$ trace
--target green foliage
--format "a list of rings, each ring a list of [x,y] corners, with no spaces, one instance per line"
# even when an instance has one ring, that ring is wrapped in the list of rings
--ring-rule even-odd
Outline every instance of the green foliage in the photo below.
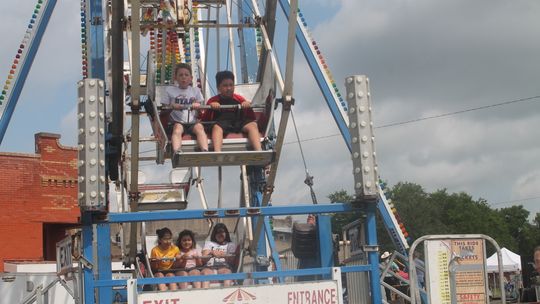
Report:
[[[331,219],[332,229],[332,233],[336,234],[341,235],[342,229],[343,226],[359,218],[359,215],[356,213],[339,213],[333,215]],[[349,195],[345,190],[341,189],[341,190],[335,192],[328,195],[331,203],[347,203],[353,201],[353,196]]]
[[[501,247],[505,247],[525,257],[531,255],[534,247],[540,243],[540,213],[537,213],[533,221],[529,222],[529,212],[520,205],[499,209],[491,208],[487,201],[481,198],[476,200],[466,193],[448,193],[446,189],[441,189],[428,194],[420,185],[406,182],[400,182],[387,191],[387,195],[392,201],[412,240],[425,235],[440,234],[484,234],[494,238]],[[359,218],[358,214],[335,214],[332,219],[334,233],[341,233],[341,226]],[[381,248],[385,250],[394,248],[384,228],[379,217],[377,231]],[[327,196],[333,202],[348,202],[353,199],[345,190],[339,190]]]

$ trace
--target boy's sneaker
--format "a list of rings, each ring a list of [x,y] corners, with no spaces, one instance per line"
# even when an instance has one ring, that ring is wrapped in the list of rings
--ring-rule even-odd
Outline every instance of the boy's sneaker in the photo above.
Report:
[[[170,155],[172,157],[174,154],[172,150],[172,147],[171,143],[167,143],[165,150],[166,155]]]
[[[172,158],[173,164],[178,162],[180,157],[180,153],[181,154],[183,153],[181,149],[179,150],[178,150],[173,154]]]

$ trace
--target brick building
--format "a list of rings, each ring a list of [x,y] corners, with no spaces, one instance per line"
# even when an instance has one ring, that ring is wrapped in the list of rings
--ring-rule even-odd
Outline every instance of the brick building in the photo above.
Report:
[[[37,133],[35,137],[35,154],[0,152],[0,272],[4,270],[4,260],[21,261],[40,261],[55,260],[56,242],[64,238],[66,229],[76,227],[79,217],[79,209],[77,203],[77,148],[63,146],[59,143],[60,135],[47,133]]]

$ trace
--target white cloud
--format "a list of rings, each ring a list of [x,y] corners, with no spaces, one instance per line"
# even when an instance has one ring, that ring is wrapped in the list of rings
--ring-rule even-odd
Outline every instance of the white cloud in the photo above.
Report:
[[[539,95],[540,63],[538,59],[540,18],[540,2],[533,0],[516,1],[486,0],[473,2],[464,0],[420,1],[393,0],[365,1],[346,0],[332,1],[318,0],[301,9],[342,93],[344,77],[354,74],[365,74],[370,77],[375,122],[377,126]],[[447,188],[451,191],[466,191],[475,197],[483,197],[492,203],[539,196],[538,188],[540,155],[537,140],[540,135],[540,115],[538,99],[499,107],[393,127],[374,129],[381,177],[393,184],[400,181],[417,182],[429,190]],[[75,83],[80,77],[79,19],[79,2],[59,2],[6,137],[2,149],[32,151],[34,131],[61,132],[66,137],[74,136],[66,129],[73,128],[73,102],[76,95]],[[350,191],[352,185],[351,160],[341,137],[333,137],[303,143],[308,169],[315,178],[315,188],[320,202],[326,202],[328,193],[344,188]],[[301,54],[297,51],[295,65],[294,109],[301,139],[339,133]],[[288,144],[284,148],[273,199],[277,203],[310,202],[308,189],[303,183],[305,175],[297,144]],[[0,68],[8,71],[35,1],[26,0],[5,3],[4,23],[11,25],[0,29],[4,47],[0,49]],[[226,171],[226,203],[234,205],[238,202],[238,169]],[[151,181],[168,176],[169,163],[156,169],[151,165],[142,166]],[[215,170],[204,170],[210,200],[214,205],[217,195],[213,190],[217,182]],[[278,25],[277,46],[283,46],[283,25]],[[296,139],[290,120],[286,143]],[[539,204],[526,204],[527,209],[539,212]],[[143,123],[143,134],[150,135],[149,128]],[[140,149],[152,150],[151,145]]]
[[[513,186],[512,191],[515,199],[522,199],[534,197],[538,196],[538,189],[540,189],[540,170],[533,170],[528,172],[522,176],[517,179]]]
[[[77,124],[77,108],[73,107],[61,120],[61,129],[62,141],[64,145],[68,145],[75,146],[77,143],[78,137],[77,129],[78,131]]]
[[[510,2],[504,1],[414,1],[342,1],[341,6],[334,16],[314,27],[314,36],[340,87],[345,76],[353,74],[366,74],[370,76],[376,126],[430,116],[538,95],[537,85],[540,74],[536,51],[540,46],[539,40],[530,38],[539,34],[534,29],[540,27],[540,20],[534,16],[540,11],[540,4],[535,1]],[[400,181],[415,181],[429,190],[447,188],[451,191],[466,191],[476,197],[483,197],[492,202],[511,200],[520,187],[514,186],[515,181],[525,176],[530,179],[534,165],[540,161],[536,146],[540,121],[537,100],[513,104],[436,119],[375,130],[377,148],[381,177],[393,183]],[[317,108],[312,102],[307,110],[313,122],[302,127],[308,129],[305,133],[322,135],[336,133],[322,128],[319,119]],[[309,93],[296,89],[297,97],[306,95],[308,100],[313,101],[316,89],[311,89],[307,83],[312,80],[305,77],[300,80],[300,85],[307,84]],[[349,176],[348,161],[343,161],[342,176]],[[318,163],[311,163],[317,168],[332,165],[319,159]],[[335,190],[339,189],[338,182],[330,181]],[[532,205],[527,205],[534,213],[540,210]],[[316,143],[322,146],[327,142],[322,140]]]

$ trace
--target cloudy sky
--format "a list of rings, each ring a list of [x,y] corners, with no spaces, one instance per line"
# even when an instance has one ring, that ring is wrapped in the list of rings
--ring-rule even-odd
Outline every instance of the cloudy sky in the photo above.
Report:
[[[540,2],[533,0],[508,1],[492,0],[467,1],[463,0],[414,1],[398,0],[343,0],[339,1],[301,0],[300,7],[314,36],[341,90],[346,76],[362,73],[370,77],[375,127],[505,103],[501,105],[442,117],[375,129],[376,146],[381,177],[392,185],[401,181],[417,182],[428,191],[445,188],[450,192],[466,191],[475,198],[484,198],[496,208],[520,204],[533,213],[540,212],[540,98],[530,98],[540,95]],[[37,132],[53,132],[62,134],[62,144],[75,145],[75,82],[80,79],[79,4],[74,1],[59,1],[51,22],[0,150],[33,153],[33,134]],[[352,191],[351,162],[342,138],[338,135],[302,142],[309,171],[315,178],[315,190],[320,202],[326,202],[328,193],[342,189]],[[316,86],[301,52],[297,52],[295,67],[295,95],[297,102],[294,108],[301,139],[305,140],[339,133]],[[293,129],[289,128],[273,200],[275,204],[310,203],[309,192],[303,182],[305,175]],[[0,50],[0,70],[7,74],[36,1],[20,0],[3,3],[3,26],[0,31],[3,41]],[[230,180],[238,180],[237,171],[229,170]],[[236,191],[227,197],[238,198]],[[278,30],[278,38],[287,34]]]

